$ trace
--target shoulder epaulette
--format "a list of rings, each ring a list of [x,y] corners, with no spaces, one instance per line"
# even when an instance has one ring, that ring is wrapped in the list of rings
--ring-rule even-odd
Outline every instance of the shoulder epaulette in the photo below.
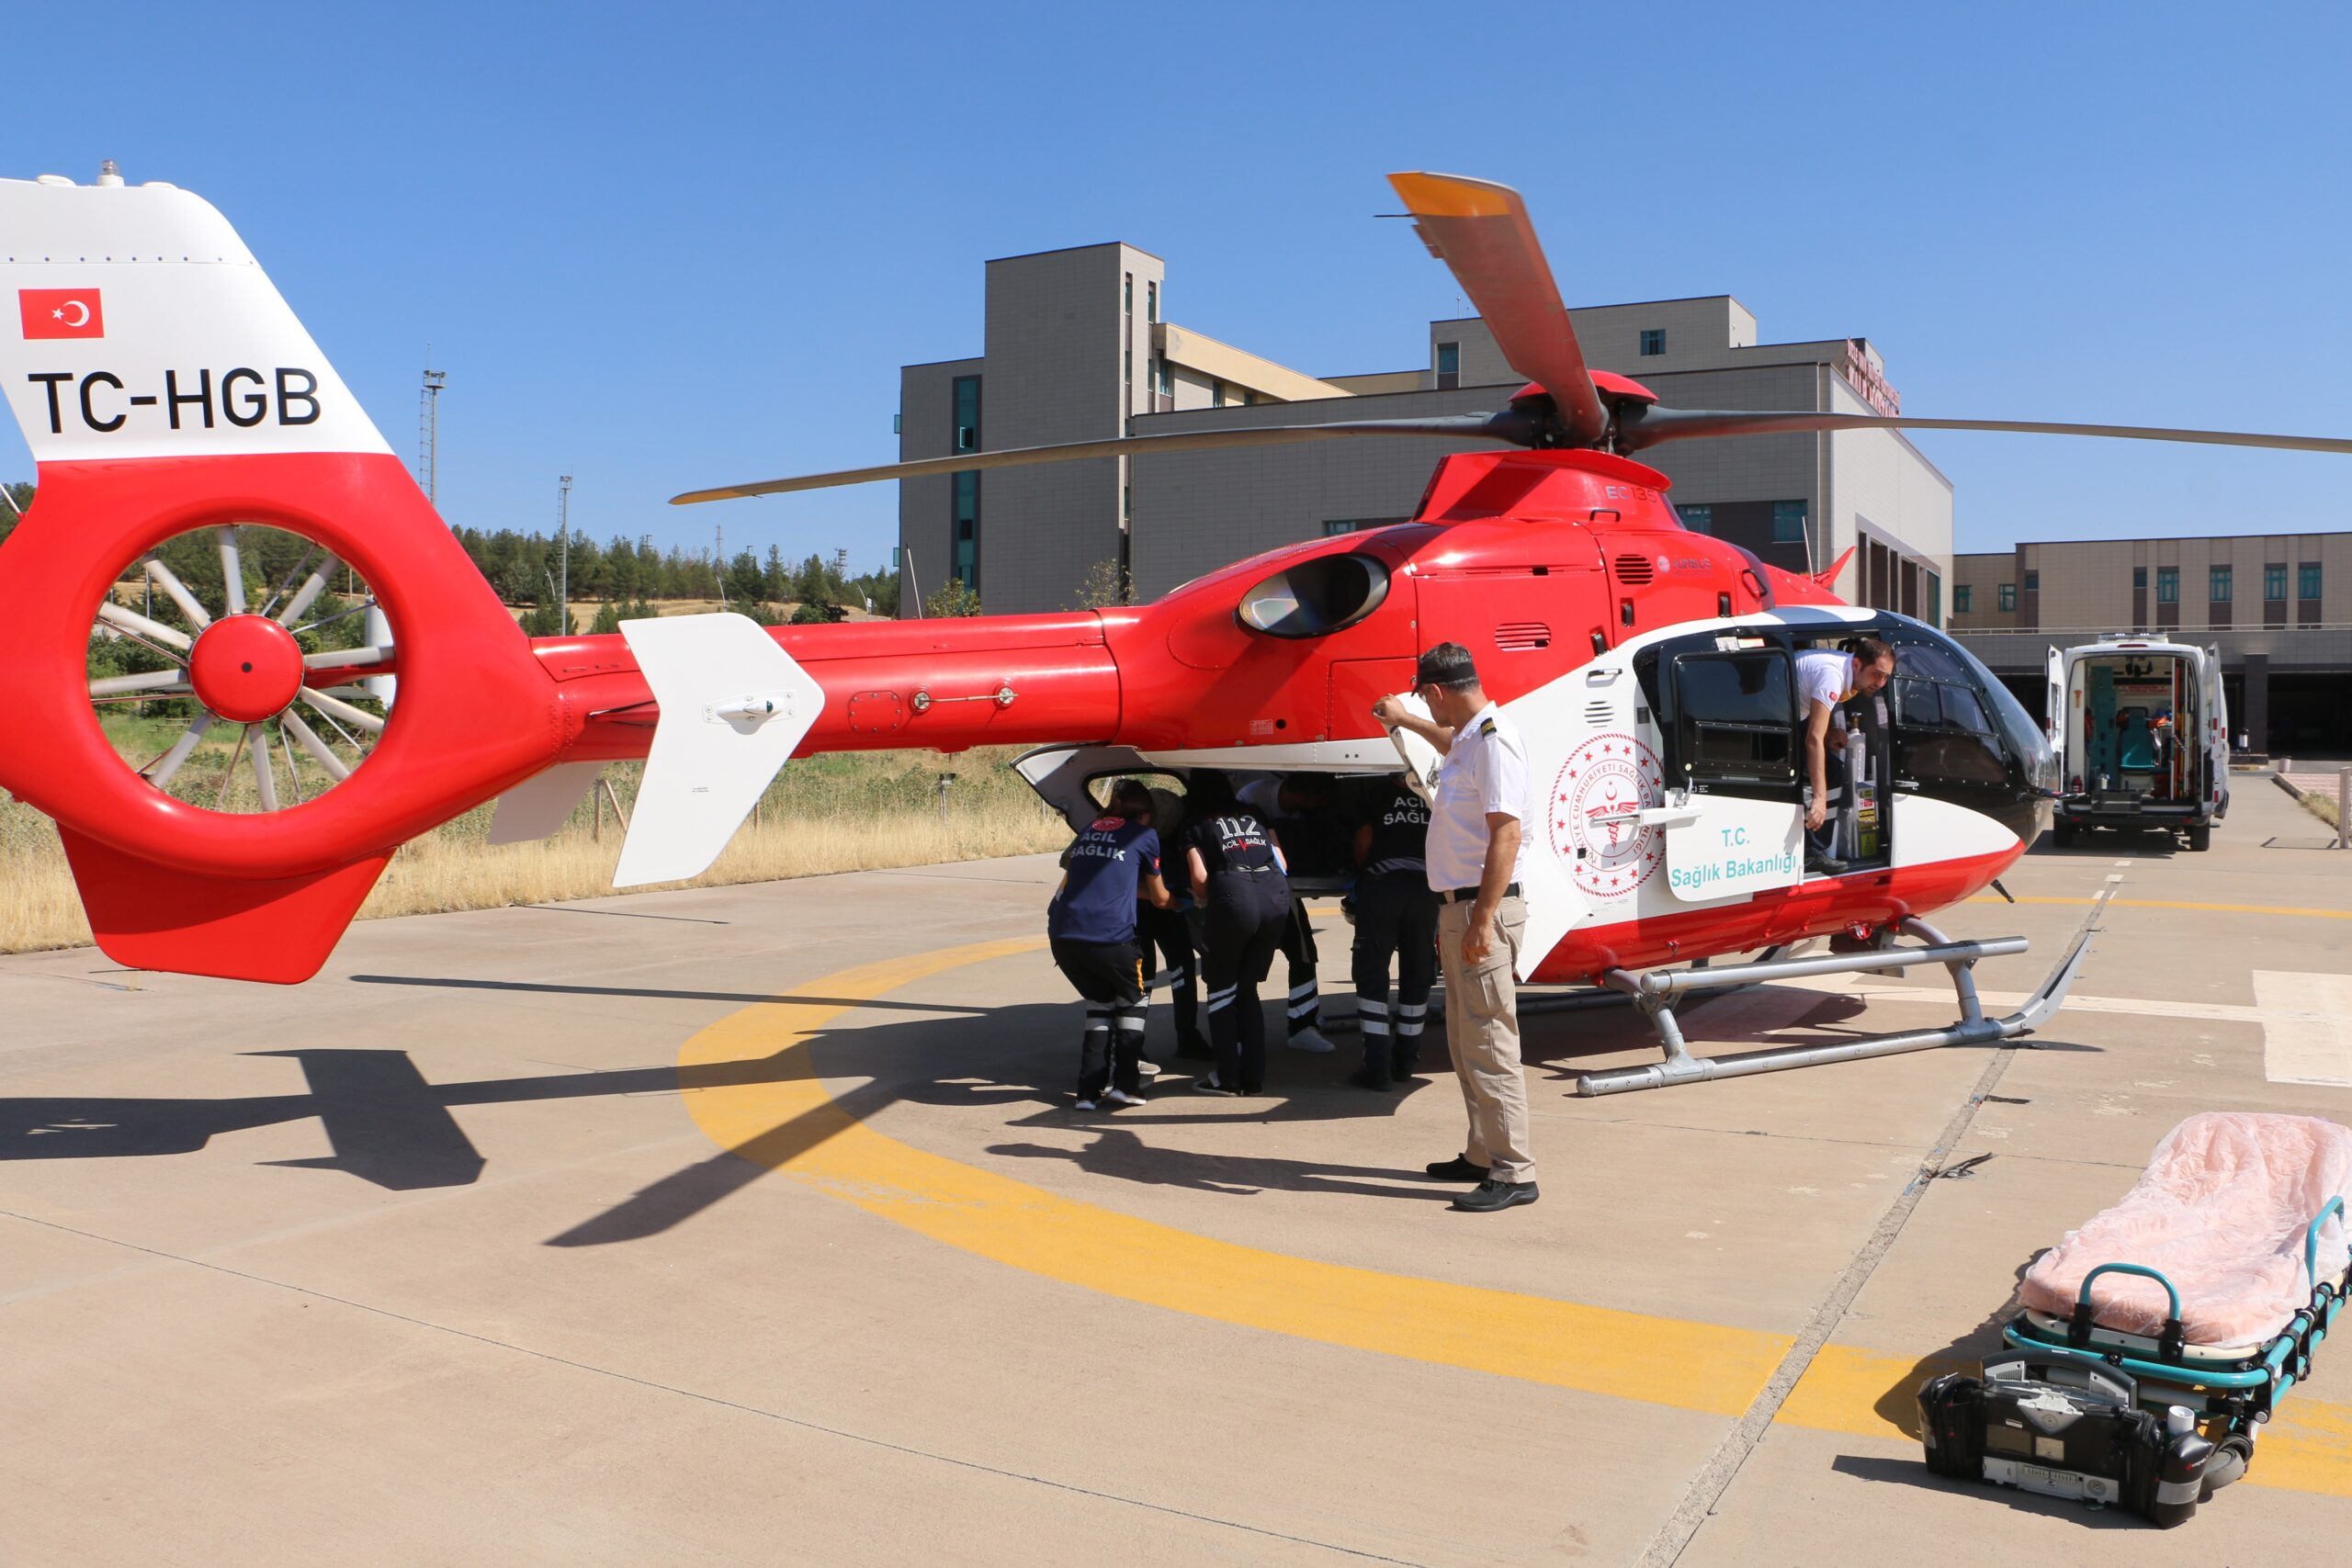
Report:
[[[1496,733],[1497,728],[1496,722],[1491,716],[1482,721],[1478,733],[1483,737],[1490,737]]]

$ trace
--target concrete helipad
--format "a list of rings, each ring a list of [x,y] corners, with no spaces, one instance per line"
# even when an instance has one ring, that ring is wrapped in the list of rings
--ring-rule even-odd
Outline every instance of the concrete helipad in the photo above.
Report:
[[[1928,1475],[1907,1425],[1919,1378],[1989,1348],[2033,1252],[2121,1193],[2162,1133],[2194,1110],[2247,1106],[2352,1118],[2352,855],[2313,849],[2325,830],[2267,782],[2241,778],[2234,813],[2202,856],[2124,839],[2029,857],[2007,881],[2021,901],[1951,911],[1956,934],[2030,936],[2034,952],[1983,966],[1988,992],[2030,990],[2111,877],[2123,879],[2095,960],[2040,1050],[1960,1049],[1586,1102],[1567,1097],[1576,1071],[1650,1055],[1632,1017],[1552,1013],[1528,1021],[1542,1203],[1492,1217],[1455,1214],[1418,1169],[1458,1147],[1460,1098],[1445,1076],[1388,1099],[1344,1087],[1345,1058],[1276,1054],[1269,1097],[1237,1102],[1162,1090],[1143,1109],[1084,1117],[1069,1109],[1077,1018],[1039,941],[1046,857],[375,923],[353,931],[321,979],[289,990],[120,972],[88,951],[0,960],[1,1560],[15,1562],[773,1562],[2047,1563],[2123,1551],[2136,1562],[2335,1563],[2352,1518],[2352,1347],[2324,1357],[2264,1436],[2252,1475],[2177,1529]],[[1747,991],[1690,1014],[1711,1043],[1925,1027],[1946,1002],[1928,978]],[[1345,992],[1344,929],[1326,938],[1325,986]]]

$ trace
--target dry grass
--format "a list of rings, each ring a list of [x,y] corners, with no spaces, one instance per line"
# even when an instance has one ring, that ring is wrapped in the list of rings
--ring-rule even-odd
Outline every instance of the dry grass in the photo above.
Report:
[[[808,759],[788,764],[767,791],[756,822],[747,822],[712,869],[685,886],[712,886],[1032,852],[1062,847],[1069,831],[1003,763],[1013,752],[1001,750],[946,758],[925,752]],[[622,837],[609,810],[596,838],[593,811],[584,804],[562,831],[537,843],[492,846],[485,841],[492,809],[481,807],[401,848],[359,914],[361,919],[545,902],[608,894]],[[19,801],[0,802],[0,953],[86,945],[91,936],[56,836],[47,819]],[[640,764],[622,763],[606,770],[622,802],[632,804]],[[937,801],[941,773],[955,773],[944,814]]]

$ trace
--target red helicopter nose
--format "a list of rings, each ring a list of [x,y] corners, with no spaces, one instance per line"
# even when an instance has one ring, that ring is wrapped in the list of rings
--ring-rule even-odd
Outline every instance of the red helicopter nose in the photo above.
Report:
[[[257,723],[287,709],[300,693],[304,669],[300,649],[288,630],[268,617],[251,614],[227,617],[213,623],[198,637],[190,657],[189,677],[197,696],[203,705],[222,718],[236,723]]]

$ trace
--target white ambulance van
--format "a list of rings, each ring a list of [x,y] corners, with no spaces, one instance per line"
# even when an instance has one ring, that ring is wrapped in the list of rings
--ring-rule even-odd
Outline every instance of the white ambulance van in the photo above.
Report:
[[[2110,633],[2097,643],[2048,652],[2050,738],[2060,764],[2061,792],[2052,817],[2052,841],[2067,847],[2087,829],[2100,828],[2162,831],[2181,836],[2191,852],[2209,849],[2212,825],[2225,816],[2229,802],[2229,729],[2218,649]]]

